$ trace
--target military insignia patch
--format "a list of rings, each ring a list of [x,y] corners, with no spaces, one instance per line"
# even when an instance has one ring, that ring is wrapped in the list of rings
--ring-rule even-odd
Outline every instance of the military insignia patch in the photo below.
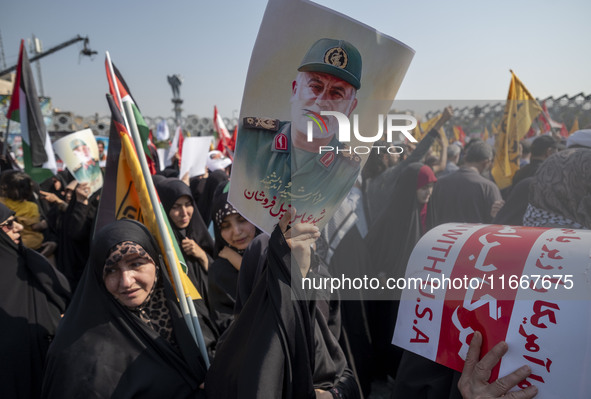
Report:
[[[333,47],[326,51],[324,57],[324,63],[329,64],[335,66],[339,68],[346,68],[348,61],[348,57],[346,52],[342,48],[338,47]]]
[[[343,144],[339,149],[341,152],[338,154],[348,161],[357,164],[361,162],[361,157],[360,157],[356,154],[353,152],[351,152],[351,150],[349,146]]]
[[[278,131],[279,127],[279,120],[277,119],[264,118],[252,117],[245,117],[243,120],[243,127],[247,129],[260,129],[272,131]]]
[[[274,142],[275,151],[276,150],[283,151],[287,151],[288,149],[288,140],[286,135],[282,133],[275,135]]]
[[[321,157],[319,161],[326,167],[328,168],[334,161],[335,159],[335,153],[333,152],[327,152]]]

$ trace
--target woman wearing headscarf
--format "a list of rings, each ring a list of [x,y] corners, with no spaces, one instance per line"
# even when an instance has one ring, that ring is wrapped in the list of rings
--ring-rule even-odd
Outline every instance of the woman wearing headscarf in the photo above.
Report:
[[[198,398],[204,396],[200,386],[204,381],[206,370],[205,364],[185,322],[166,272],[155,240],[144,226],[133,220],[120,220],[106,226],[98,232],[93,242],[90,258],[77,291],[49,351],[42,395],[47,398]],[[208,351],[211,355],[216,338],[206,318],[199,314],[199,319]]]
[[[384,278],[399,278],[404,277],[407,263],[414,246],[425,232],[427,206],[434,184],[438,180],[430,167],[421,163],[411,163],[402,172],[393,191],[393,197],[384,199],[388,205],[387,210],[370,228],[366,241],[371,253],[372,275]],[[372,301],[369,305],[370,309],[369,313],[372,338],[376,360],[376,372],[378,376],[385,377],[385,373],[395,376],[402,352],[391,344],[399,302],[389,298],[383,298],[386,300]]]
[[[222,399],[239,398],[330,398],[348,399],[360,397],[360,390],[343,352],[328,323],[329,311],[326,300],[304,291],[301,282],[302,276],[319,277],[317,259],[311,255],[310,245],[321,235],[316,227],[308,224],[298,224],[288,229],[286,221],[291,218],[286,214],[285,220],[278,225],[270,237],[261,235],[254,240],[244,255],[240,275],[240,285],[249,289],[240,292],[240,312],[223,336],[214,361],[208,373],[205,388],[209,396]]]
[[[208,270],[212,259],[214,243],[197,209],[189,187],[183,182],[175,178],[168,178],[158,182],[156,188],[176,239],[187,263],[189,277],[203,298],[208,307]]]
[[[225,331],[234,318],[234,309],[239,272],[242,260],[242,255],[250,243],[260,231],[240,214],[228,201],[229,184],[219,190],[214,198],[212,206],[212,216],[214,224],[215,246],[215,259],[209,270],[209,301],[212,319],[218,327],[220,334]]]
[[[100,190],[89,196],[90,192],[90,187],[89,183],[77,183],[74,180],[72,185],[67,186],[71,188],[74,187],[73,191],[66,209],[61,217],[61,224],[58,234],[57,265],[59,270],[68,278],[73,291],[75,291],[89,256],[93,227],[98,207],[98,197],[100,194]]]
[[[33,180],[26,173],[16,170],[4,171],[0,178],[0,202],[15,212],[17,217],[24,228],[21,234],[23,245],[34,250],[41,250],[44,239],[43,230],[47,229],[47,222],[42,220],[38,204],[35,202],[33,194]]]
[[[59,321],[70,299],[70,290],[67,280],[39,253],[23,246],[19,236],[23,228],[16,220],[14,212],[4,205],[0,204],[0,294],[0,398],[40,398],[44,364],[47,351],[54,336]]]
[[[585,148],[574,148],[561,151],[547,158],[539,167],[530,185],[529,201],[523,221],[523,226],[558,227],[568,227],[578,229],[591,229],[591,149]]]

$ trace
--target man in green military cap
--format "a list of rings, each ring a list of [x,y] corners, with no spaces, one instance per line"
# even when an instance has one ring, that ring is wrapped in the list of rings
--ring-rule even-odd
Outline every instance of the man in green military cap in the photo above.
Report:
[[[74,138],[70,143],[70,147],[79,164],[74,167],[73,174],[78,182],[89,182],[92,186],[99,184],[96,180],[100,180],[101,175],[101,171],[97,160],[93,158],[92,153],[86,142],[78,138]]]
[[[297,209],[296,221],[314,223],[320,227],[327,221],[351,188],[359,172],[361,158],[337,140],[338,124],[336,117],[320,115],[321,111],[337,111],[349,117],[357,105],[356,94],[361,85],[361,56],[358,50],[348,41],[323,38],[317,41],[309,48],[298,68],[298,73],[292,84],[291,109],[291,121],[287,122],[265,118],[248,117],[244,119],[240,129],[236,158],[245,157],[249,173],[247,177],[257,176],[256,182],[251,178],[243,194],[246,199],[254,204],[250,209],[265,213],[263,223],[253,216],[249,217],[264,230],[269,231],[290,205]]]

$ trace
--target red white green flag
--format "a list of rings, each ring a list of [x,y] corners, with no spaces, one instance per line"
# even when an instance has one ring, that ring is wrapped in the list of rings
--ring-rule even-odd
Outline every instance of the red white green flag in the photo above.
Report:
[[[15,121],[20,123],[23,142],[23,156],[25,167],[25,172],[38,182],[43,181],[57,172],[57,167],[54,153],[48,133],[44,122],[30,65],[24,46],[24,40],[21,40],[16,76],[11,98],[11,102],[6,115],[7,119]]]
[[[131,102],[133,111],[137,126],[143,145],[143,147],[151,174],[155,174],[158,170],[152,157],[149,144],[150,140],[149,136],[150,132],[149,128],[142,115],[137,104],[132,96],[128,87],[120,72],[112,62],[111,65],[113,69],[114,78],[117,84],[116,87],[110,72],[108,57],[105,60],[105,65],[109,86],[109,90],[114,99],[117,106],[122,114],[124,114],[122,103],[118,102],[117,92],[120,96],[121,101],[127,101]]]

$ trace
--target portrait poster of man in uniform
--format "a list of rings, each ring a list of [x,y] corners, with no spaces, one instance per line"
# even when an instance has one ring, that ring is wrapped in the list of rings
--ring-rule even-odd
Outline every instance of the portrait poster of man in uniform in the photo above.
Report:
[[[358,140],[352,129],[346,141],[339,134],[339,122],[336,116],[321,115],[322,111],[338,112],[349,120],[353,129],[355,114],[358,133],[365,137],[376,137],[382,124],[415,52],[402,43],[354,20],[308,1],[271,0],[267,7],[251,57],[242,103],[229,200],[244,216],[268,234],[282,216],[291,206],[296,209],[295,222],[313,223],[320,228],[327,222],[352,187],[373,143]]]
[[[66,166],[78,182],[87,182],[90,186],[90,195],[103,186],[103,178],[99,163],[99,152],[96,139],[94,135],[90,129],[85,129],[80,131],[70,134],[58,140],[53,144],[55,152],[63,161]]]

